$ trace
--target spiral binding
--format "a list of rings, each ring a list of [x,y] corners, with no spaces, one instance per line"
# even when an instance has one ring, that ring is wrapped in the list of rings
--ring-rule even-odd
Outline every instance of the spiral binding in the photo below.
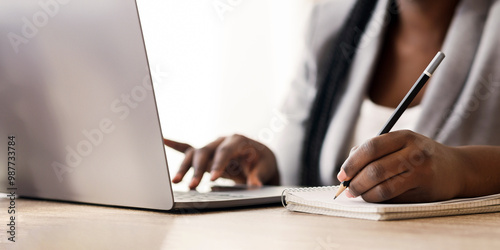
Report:
[[[287,193],[292,192],[308,192],[326,190],[334,190],[338,188],[340,186],[320,186],[316,187],[309,187],[295,188],[291,188],[285,189],[282,191],[281,198],[282,205],[286,208],[287,204],[286,203],[286,199],[285,197]]]

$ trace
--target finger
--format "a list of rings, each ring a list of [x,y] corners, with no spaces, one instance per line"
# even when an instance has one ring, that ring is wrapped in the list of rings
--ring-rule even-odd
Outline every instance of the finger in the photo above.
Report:
[[[258,174],[259,173],[254,173],[256,174],[251,174],[247,176],[247,185],[250,186],[255,186],[259,187],[263,186],[262,182],[259,177]],[[257,172],[257,171],[258,170],[254,170],[253,172]]]
[[[167,139],[164,138],[163,140],[165,145],[177,151],[184,153],[190,148],[193,148],[188,144],[182,143],[174,141]]]
[[[411,189],[410,189],[403,193],[391,199],[385,201],[385,202],[392,203],[404,203],[423,202],[431,202],[439,200],[425,192],[423,192],[423,188],[416,187]]]
[[[410,131],[396,131],[373,138],[367,141],[361,145],[354,151],[350,155],[344,163],[338,176],[339,181],[351,180],[358,172],[371,162],[372,162],[382,157],[402,149],[410,142],[412,142],[416,138],[414,133]]]
[[[405,157],[411,153],[411,148],[404,148],[404,149],[388,155],[381,158],[370,163],[361,170],[352,180],[349,187],[351,195],[357,196],[361,195],[381,183],[397,175],[408,172],[409,170],[408,162]]]
[[[395,198],[416,188],[416,181],[411,178],[408,178],[402,175],[397,175],[379,184],[373,188],[363,194],[362,197],[365,201],[370,202],[381,202],[390,200]]]
[[[205,147],[195,150],[193,158],[193,164],[194,172],[193,177],[189,186],[191,189],[196,188],[199,184],[204,174],[209,168],[209,163],[211,163],[214,154],[216,149],[224,138],[220,138],[206,145]]]
[[[193,159],[193,163],[194,173],[190,185],[189,183],[189,188],[193,189],[197,187],[201,181],[202,178],[208,166],[207,164],[214,152],[206,148],[196,149],[195,151]]]
[[[259,175],[259,169],[263,167],[264,166],[257,165],[255,166],[251,166],[247,175],[247,185],[250,186],[256,186],[260,187],[264,185],[263,184]]]
[[[242,153],[240,149],[242,148],[241,146],[247,138],[237,135],[229,137],[223,141],[217,149],[214,158],[214,162],[211,169],[211,180],[213,181],[222,176],[226,168],[232,160],[238,160]]]
[[[185,152],[185,157],[180,166],[178,172],[177,172],[175,177],[172,180],[173,183],[177,183],[181,182],[185,175],[191,167],[194,153],[194,149],[192,147]]]

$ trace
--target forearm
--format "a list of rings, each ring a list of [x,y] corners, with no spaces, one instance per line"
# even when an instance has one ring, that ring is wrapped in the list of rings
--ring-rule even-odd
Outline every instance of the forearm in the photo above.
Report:
[[[459,169],[463,172],[463,183],[459,197],[472,197],[500,193],[500,147],[496,146],[464,146],[457,148],[463,169]]]

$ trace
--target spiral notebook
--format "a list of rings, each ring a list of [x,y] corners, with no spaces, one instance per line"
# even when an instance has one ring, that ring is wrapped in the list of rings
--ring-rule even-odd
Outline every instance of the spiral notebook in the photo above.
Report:
[[[401,204],[382,204],[365,202],[361,197],[353,198],[348,198],[343,194],[335,200],[333,198],[339,186],[330,186],[328,187],[298,188],[292,189],[284,189],[282,196],[282,200],[283,204],[288,210],[292,211],[325,215],[372,220],[395,220],[430,217],[496,212],[500,211],[500,194],[486,196],[473,198],[455,199],[439,202],[423,203]]]

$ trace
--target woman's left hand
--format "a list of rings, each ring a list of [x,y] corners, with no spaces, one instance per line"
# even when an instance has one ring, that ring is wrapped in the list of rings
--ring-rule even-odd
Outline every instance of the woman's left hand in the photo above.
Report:
[[[372,202],[426,202],[450,199],[458,196],[462,191],[464,183],[464,177],[461,170],[464,160],[457,149],[440,144],[422,135],[409,131],[395,131],[369,140],[363,144],[352,149],[350,155],[343,165],[337,177],[340,181],[352,179],[346,195],[350,197],[362,196],[365,201]]]

